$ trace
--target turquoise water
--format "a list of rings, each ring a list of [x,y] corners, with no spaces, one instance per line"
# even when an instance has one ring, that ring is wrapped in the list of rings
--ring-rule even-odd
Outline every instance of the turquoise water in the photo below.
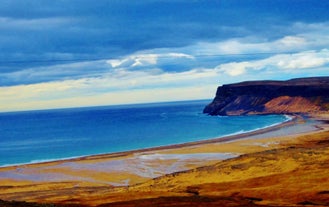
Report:
[[[266,127],[286,121],[287,117],[281,115],[245,116],[224,117],[220,116],[209,116],[202,113],[204,107],[210,100],[193,101],[147,104],[100,107],[79,108],[22,112],[0,113],[0,166],[17,164],[38,162],[57,159],[63,159],[82,156],[131,150],[203,140],[250,131]]]

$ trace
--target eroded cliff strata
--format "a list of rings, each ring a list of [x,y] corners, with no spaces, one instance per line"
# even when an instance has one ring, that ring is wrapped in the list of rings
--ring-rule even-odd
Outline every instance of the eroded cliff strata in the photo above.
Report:
[[[286,81],[251,81],[225,85],[218,87],[216,95],[213,101],[205,107],[204,112],[211,115],[240,115],[253,114],[294,113],[306,113],[324,111],[329,111],[329,77],[317,77],[315,78],[305,78],[293,79]]]

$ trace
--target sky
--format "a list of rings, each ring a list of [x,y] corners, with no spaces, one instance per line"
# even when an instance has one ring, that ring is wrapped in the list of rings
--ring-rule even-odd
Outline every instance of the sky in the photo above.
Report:
[[[329,1],[299,0],[140,0],[28,0],[2,0],[0,10],[0,111],[13,111],[58,108],[187,100],[212,99],[218,86],[231,83],[250,80],[283,80],[302,77],[329,76]]]

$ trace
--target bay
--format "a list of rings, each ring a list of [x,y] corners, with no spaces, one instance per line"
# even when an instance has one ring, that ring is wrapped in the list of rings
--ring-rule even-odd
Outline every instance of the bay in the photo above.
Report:
[[[287,117],[282,115],[226,116],[209,116],[202,113],[203,108],[212,100],[200,100],[196,101],[190,101],[144,104],[64,109],[18,112],[0,113],[0,166],[4,166],[25,163],[31,163],[97,154],[117,152],[161,146],[204,140],[251,131],[267,127],[287,121]]]

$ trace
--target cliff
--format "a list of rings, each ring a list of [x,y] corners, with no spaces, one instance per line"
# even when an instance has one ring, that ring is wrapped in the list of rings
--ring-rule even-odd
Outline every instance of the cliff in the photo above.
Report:
[[[329,110],[329,77],[315,77],[313,78],[305,78],[293,79],[286,81],[250,81],[225,85],[218,87],[216,95],[214,99],[210,104],[206,106],[203,112],[212,115],[235,115],[258,114],[289,113],[309,113]]]

